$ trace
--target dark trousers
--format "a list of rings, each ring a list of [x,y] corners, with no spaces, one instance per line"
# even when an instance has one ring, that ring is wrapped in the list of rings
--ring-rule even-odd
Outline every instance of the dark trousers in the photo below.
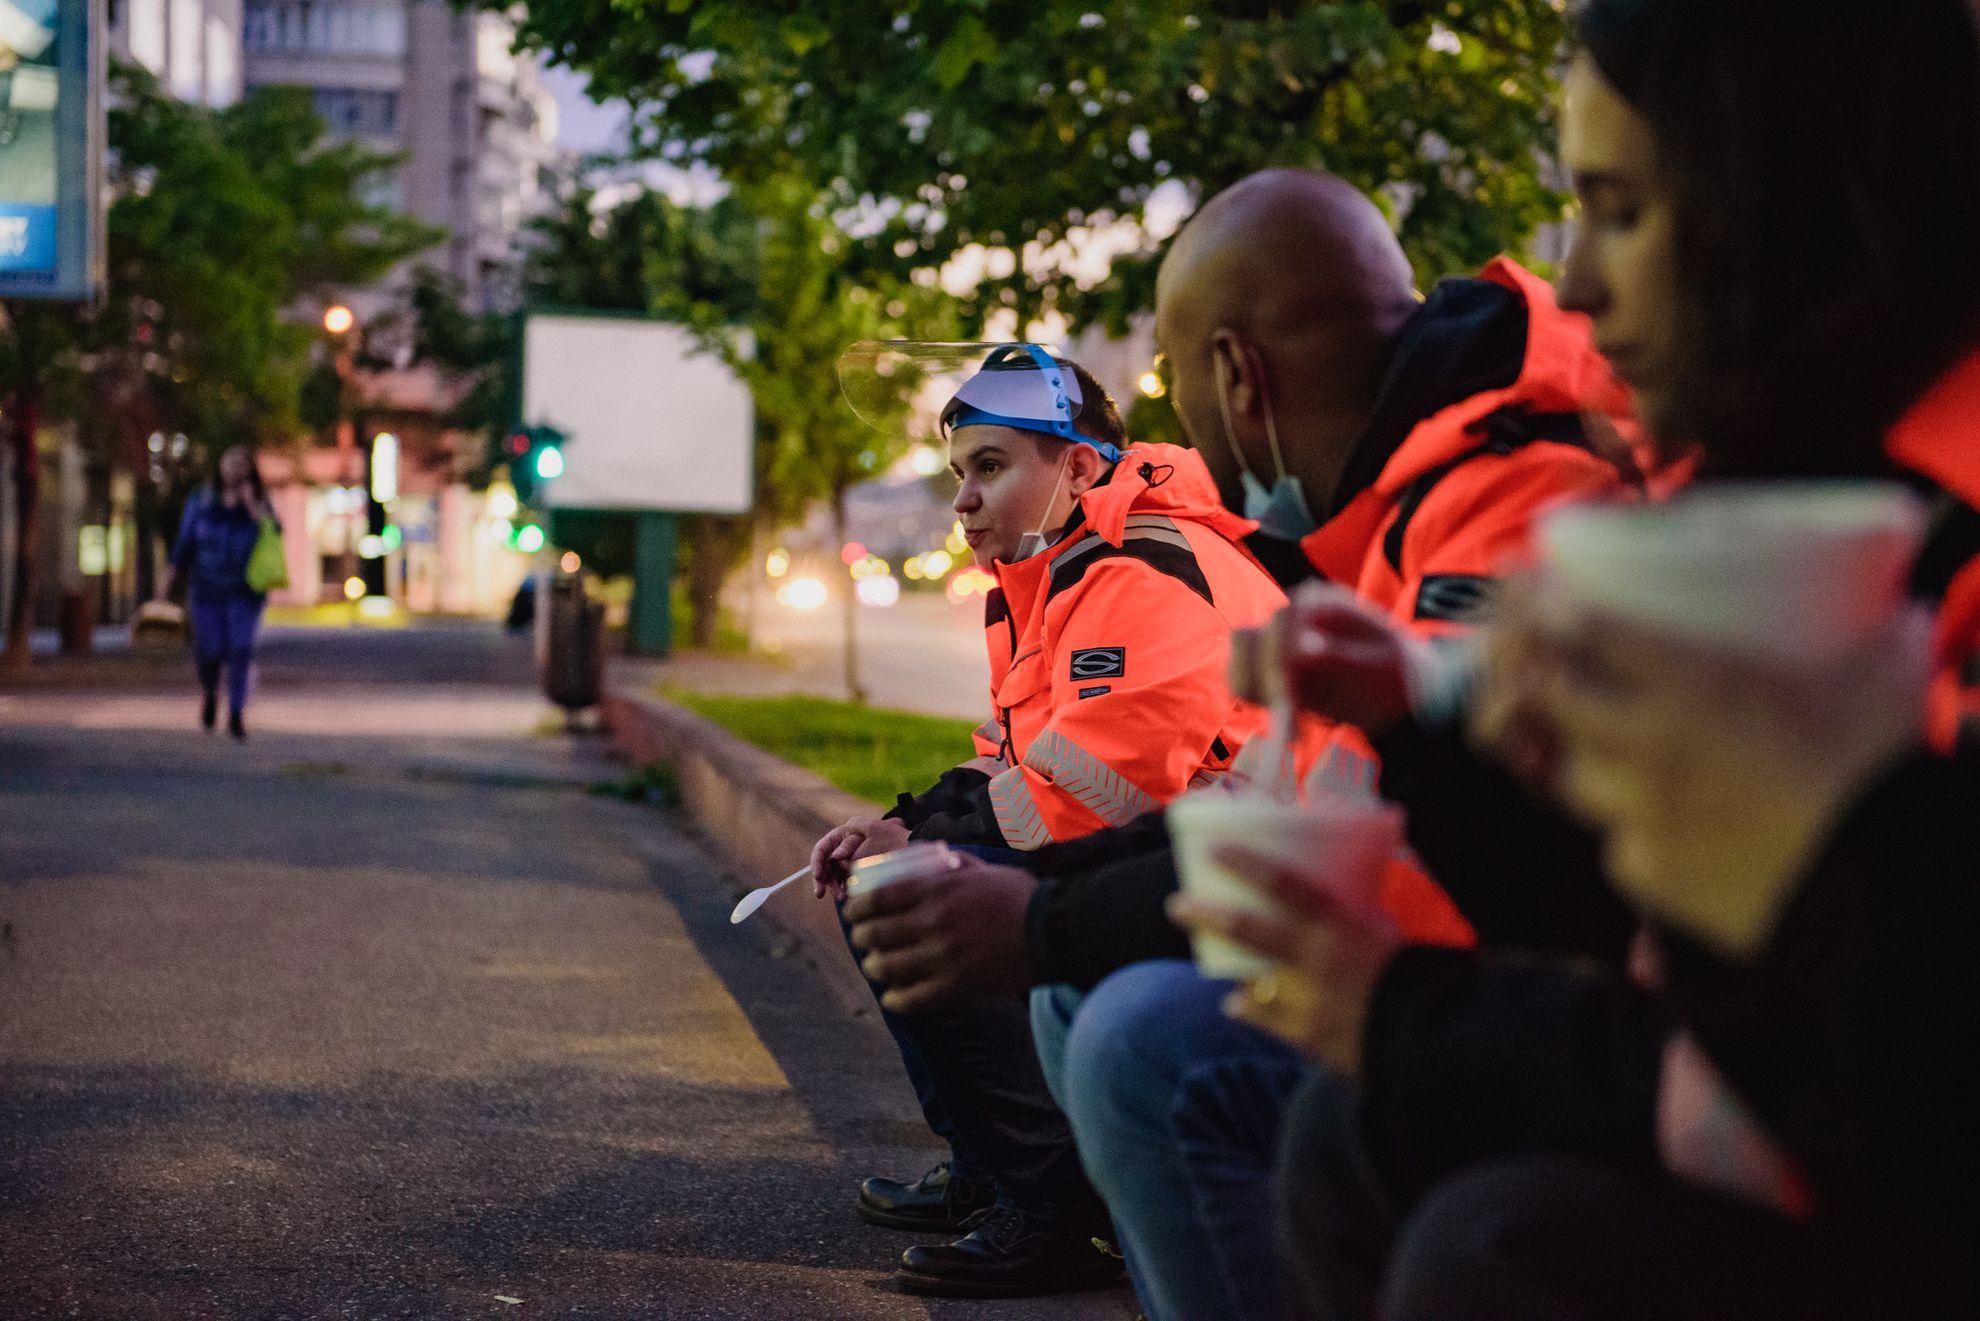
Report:
[[[1069,1126],[1046,1086],[1033,1040],[1028,1000],[1015,998],[966,1000],[904,1016],[881,1008],[881,1017],[894,1039],[928,1125],[951,1146],[954,1174],[995,1189],[999,1203],[1040,1220],[1102,1235],[1110,1233],[1104,1207],[1083,1173]],[[883,988],[870,982],[877,998]]]
[[[1413,1205],[1403,1206],[1366,1156],[1350,1087],[1316,1073],[1296,1095],[1280,1152],[1279,1243],[1297,1312],[1318,1321],[1661,1321],[1841,1321],[1846,1318],[1950,1316],[1941,1284],[1912,1271],[1875,1273],[1862,1252],[1826,1250],[1810,1229],[1757,1206],[1687,1185],[1651,1167],[1551,1153],[1510,1156],[1457,1171]]]
[[[227,682],[230,713],[241,714],[247,702],[256,638],[264,601],[260,595],[238,594],[210,598],[193,595],[188,602],[195,662],[202,689],[210,697],[216,696],[224,666]]]
[[[1312,1070],[1294,1094],[1281,1132],[1275,1191],[1280,1259],[1297,1316],[1361,1321],[1375,1316],[1380,1288],[1399,1225],[1399,1208],[1370,1164],[1357,1127],[1357,1102],[1352,1084],[1325,1070]]]

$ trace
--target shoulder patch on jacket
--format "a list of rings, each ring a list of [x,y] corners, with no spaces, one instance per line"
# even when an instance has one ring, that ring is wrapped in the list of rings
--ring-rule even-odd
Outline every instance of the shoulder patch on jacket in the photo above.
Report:
[[[1070,655],[1070,677],[1075,680],[1090,680],[1113,677],[1122,677],[1125,673],[1125,647],[1103,647],[1075,650]]]
[[[1496,579],[1475,575],[1431,575],[1422,579],[1417,596],[1414,613],[1416,619],[1471,623],[1479,621],[1490,608]]]
[[[1211,604],[1215,603],[1206,577],[1187,538],[1171,519],[1157,515],[1139,515],[1128,518],[1123,543],[1117,547],[1098,535],[1089,535],[1060,555],[1051,565],[1047,601],[1077,584],[1094,565],[1111,558],[1132,558],[1180,581]]]

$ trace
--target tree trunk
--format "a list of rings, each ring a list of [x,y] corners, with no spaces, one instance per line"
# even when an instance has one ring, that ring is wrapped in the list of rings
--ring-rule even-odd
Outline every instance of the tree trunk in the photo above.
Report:
[[[39,537],[40,492],[37,436],[39,424],[41,386],[32,319],[14,318],[22,372],[17,380],[9,440],[14,454],[17,540],[11,616],[5,622],[5,646],[0,663],[14,670],[28,666],[36,580],[35,561]]]
[[[740,521],[720,516],[700,515],[689,519],[685,529],[687,588],[691,617],[691,646],[704,649],[715,646],[720,618],[721,588],[733,564],[743,530]]]
[[[745,567],[745,589],[742,612],[739,624],[747,648],[753,652],[756,645],[756,629],[760,595],[764,578],[763,568],[766,556],[764,548],[765,517],[759,512],[752,512],[748,517],[748,540]]]
[[[845,687],[850,701],[863,706],[867,701],[867,695],[860,683],[856,639],[857,600],[852,588],[852,581],[849,576],[844,582],[843,609],[843,654]],[[845,503],[846,490],[842,484],[834,487],[832,498],[836,539],[842,548],[847,542]]]

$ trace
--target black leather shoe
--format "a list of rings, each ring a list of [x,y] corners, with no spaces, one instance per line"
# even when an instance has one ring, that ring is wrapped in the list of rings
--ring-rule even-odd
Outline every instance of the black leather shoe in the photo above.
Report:
[[[217,694],[209,693],[204,695],[200,710],[200,722],[202,727],[209,732],[215,728],[217,719]]]
[[[965,1221],[994,1203],[992,1190],[952,1176],[949,1162],[942,1162],[912,1183],[876,1177],[862,1181],[856,1209],[861,1218],[876,1226],[925,1232],[961,1232]]]
[[[909,1248],[895,1276],[903,1288],[916,1293],[966,1297],[1027,1297],[1107,1288],[1119,1278],[1125,1265],[1105,1244],[1087,1234],[1058,1226],[1042,1227],[1015,1211],[994,1207],[970,1219],[970,1234],[952,1244]]]

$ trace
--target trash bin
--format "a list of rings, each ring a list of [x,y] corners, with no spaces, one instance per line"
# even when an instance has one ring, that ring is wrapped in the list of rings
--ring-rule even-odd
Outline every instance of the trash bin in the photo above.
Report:
[[[94,591],[83,589],[64,593],[61,600],[59,621],[60,652],[65,656],[84,656],[92,654],[96,619],[96,600]]]
[[[585,575],[581,572],[559,576],[550,584],[547,639],[542,672],[543,689],[549,700],[573,713],[601,702],[604,652],[604,604],[590,599]]]

